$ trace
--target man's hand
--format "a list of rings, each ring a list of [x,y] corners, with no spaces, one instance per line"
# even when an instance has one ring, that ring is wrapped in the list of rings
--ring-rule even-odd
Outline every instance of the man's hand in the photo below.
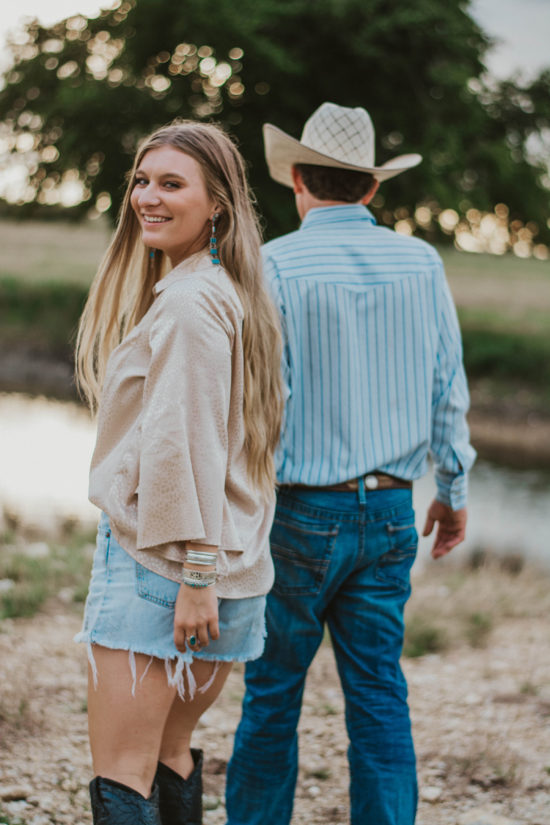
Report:
[[[467,518],[467,512],[466,508],[454,511],[448,506],[434,499],[429,508],[423,532],[423,536],[431,535],[435,522],[438,526],[431,554],[434,559],[444,556],[464,540]]]

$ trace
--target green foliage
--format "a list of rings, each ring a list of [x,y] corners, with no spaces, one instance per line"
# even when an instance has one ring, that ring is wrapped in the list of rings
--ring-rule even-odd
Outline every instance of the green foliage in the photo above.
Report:
[[[466,637],[472,647],[484,647],[486,644],[493,626],[493,619],[487,612],[477,611],[468,616],[466,622]]]
[[[0,810],[0,825],[21,825],[21,820],[19,819],[11,819]]]
[[[321,768],[308,772],[308,776],[315,778],[319,780],[324,781],[328,780],[331,776],[331,771],[326,768]]]
[[[27,27],[27,41],[12,45],[13,67],[6,72],[6,86],[0,93],[0,118],[7,138],[19,159],[28,158],[31,186],[40,204],[51,202],[51,192],[69,170],[77,170],[85,189],[84,212],[102,191],[110,193],[116,215],[130,158],[140,137],[177,116],[219,121],[235,135],[250,166],[250,175],[271,235],[294,228],[297,220],[289,191],[269,180],[263,156],[260,125],[269,120],[297,137],[308,115],[324,100],[368,107],[377,128],[377,158],[380,162],[398,153],[420,151],[426,157],[422,166],[384,185],[376,207],[380,220],[392,225],[397,207],[410,215],[419,201],[465,211],[470,205],[489,210],[499,201],[509,204],[512,216],[539,221],[543,240],[548,196],[539,183],[541,169],[527,162],[526,140],[549,125],[548,96],[550,72],[545,73],[527,89],[519,90],[512,81],[488,89],[481,80],[488,38],[471,18],[465,0],[436,3],[431,0],[263,0],[218,0],[214,7],[201,0],[125,0],[91,20],[76,16],[46,30],[35,21]]]
[[[0,278],[0,340],[5,346],[23,342],[27,346],[40,348],[41,352],[71,360],[73,355],[71,345],[86,296],[85,285],[65,283],[26,283],[17,279]],[[468,375],[473,379],[488,376],[495,379],[516,379],[536,387],[543,383],[550,386],[550,337],[545,330],[534,332],[502,329],[502,321],[493,328],[481,319],[477,324],[463,323],[464,358]]]
[[[26,283],[14,278],[2,278],[0,282],[0,341],[5,347],[17,341],[25,341],[27,345],[37,347],[53,356],[72,359],[72,348],[71,344],[86,297],[87,289],[79,284],[51,283]]]
[[[481,326],[462,325],[465,366],[469,377],[488,376],[497,379],[517,379],[536,387],[550,384],[550,335],[541,334]]]
[[[5,591],[0,594],[0,619],[19,617],[25,617],[34,615],[44,602],[47,596],[48,592],[44,575],[45,571],[45,564],[41,560],[22,558],[12,559],[2,564],[2,579],[14,581],[13,589]]]
[[[25,545],[20,542],[14,547],[0,546],[0,579],[13,582],[11,589],[0,590],[0,619],[32,616],[42,607],[47,599],[58,594],[62,589],[67,588],[74,603],[83,603],[86,594],[91,563],[91,558],[87,548],[88,537],[76,535],[62,546],[53,546],[47,555],[37,558],[27,554]]]
[[[445,632],[443,628],[419,614],[414,614],[406,624],[405,640],[403,650],[403,656],[410,658],[416,658],[431,653],[436,653],[444,651],[448,646],[448,640]]]

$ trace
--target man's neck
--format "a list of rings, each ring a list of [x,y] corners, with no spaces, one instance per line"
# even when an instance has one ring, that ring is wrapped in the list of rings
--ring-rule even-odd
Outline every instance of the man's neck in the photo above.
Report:
[[[362,205],[360,200],[356,204],[344,201],[328,200],[320,200],[311,196],[297,207],[301,220],[303,220],[309,211],[313,209],[332,207],[358,205]]]

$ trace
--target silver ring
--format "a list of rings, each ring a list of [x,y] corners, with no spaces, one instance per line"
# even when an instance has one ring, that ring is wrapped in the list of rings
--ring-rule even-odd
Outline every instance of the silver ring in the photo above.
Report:
[[[197,644],[197,640],[195,635],[193,635],[189,637],[189,644],[190,646],[194,646]]]

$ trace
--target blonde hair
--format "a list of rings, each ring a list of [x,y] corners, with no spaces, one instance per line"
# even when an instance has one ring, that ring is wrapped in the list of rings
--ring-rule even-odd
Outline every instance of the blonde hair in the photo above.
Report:
[[[218,126],[190,121],[179,121],[158,130],[143,142],[138,149],[123,201],[116,231],[92,284],[79,326],[76,348],[76,377],[78,387],[92,409],[98,405],[108,357],[112,351],[142,318],[153,302],[153,287],[166,271],[166,257],[161,250],[153,250],[143,245],[139,223],[130,202],[136,171],[147,151],[164,146],[176,148],[195,159],[201,167],[208,195],[218,206],[217,238],[220,262],[233,281],[243,306],[244,402],[245,445],[249,478],[267,496],[272,495],[275,476],[273,454],[279,437],[283,403],[281,372],[281,339],[277,314],[264,286],[260,250],[261,239],[258,221],[247,182],[243,159],[230,138]]]

